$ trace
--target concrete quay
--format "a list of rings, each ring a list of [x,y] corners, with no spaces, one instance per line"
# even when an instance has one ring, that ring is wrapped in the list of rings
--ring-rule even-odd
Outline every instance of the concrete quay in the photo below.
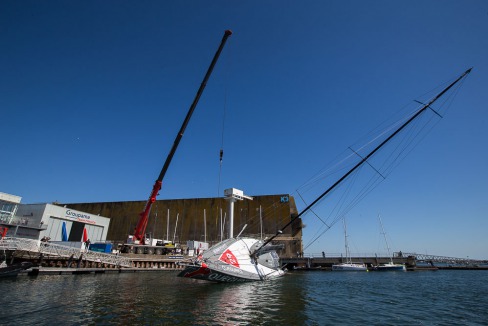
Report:
[[[56,267],[33,267],[33,268],[20,272],[19,275],[35,276],[40,275],[72,275],[95,274],[113,274],[124,273],[147,272],[175,272],[181,270],[178,268],[78,268]]]

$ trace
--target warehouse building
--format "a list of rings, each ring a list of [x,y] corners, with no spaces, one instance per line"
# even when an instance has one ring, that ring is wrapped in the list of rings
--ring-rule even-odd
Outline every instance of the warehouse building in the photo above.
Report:
[[[89,239],[92,243],[106,240],[110,223],[109,218],[72,209],[60,205],[52,204],[20,204],[21,197],[4,193],[0,193],[0,227],[7,230],[6,237],[18,237],[39,240],[45,237],[53,241],[58,241],[81,242],[85,238]]]
[[[216,198],[204,198],[157,200],[153,203],[146,231],[146,238],[169,240],[184,245],[189,241],[199,241],[207,243],[211,246],[228,237],[228,201],[224,198],[218,197]],[[250,236],[264,239],[273,235],[293,217],[297,215],[297,211],[294,198],[286,193],[276,195],[266,195],[252,196],[253,200],[245,200],[234,202],[234,234],[238,235],[242,231],[241,236]],[[133,233],[141,213],[147,201],[125,201],[123,202],[66,203],[66,207],[95,215],[99,214],[108,217],[111,221],[107,236],[107,238],[115,243],[125,243]],[[282,243],[286,247],[279,254],[283,256],[291,257],[303,251],[302,240],[302,222],[299,217],[272,243]]]

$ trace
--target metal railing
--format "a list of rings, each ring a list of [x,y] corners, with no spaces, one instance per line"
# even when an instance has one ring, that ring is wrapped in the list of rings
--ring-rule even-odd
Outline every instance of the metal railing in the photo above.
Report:
[[[23,238],[6,237],[0,240],[0,250],[14,250],[41,253],[44,255],[48,255],[60,257],[74,258],[78,259],[82,257],[87,260],[104,264],[108,264],[123,267],[132,267],[132,261],[126,257],[110,254],[97,252],[55,244],[47,242],[43,242],[39,240],[35,240]]]
[[[450,264],[457,265],[455,264],[468,265],[472,265],[477,264],[484,265],[488,264],[488,260],[473,259],[468,257],[464,258],[454,257],[449,257],[436,255],[432,255],[415,253],[403,253],[403,257],[411,256],[415,257],[417,262],[440,263]]]

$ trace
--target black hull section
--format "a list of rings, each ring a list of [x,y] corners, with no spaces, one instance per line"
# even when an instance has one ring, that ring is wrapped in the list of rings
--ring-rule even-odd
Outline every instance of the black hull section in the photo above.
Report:
[[[13,277],[17,276],[20,272],[29,268],[33,266],[33,264],[29,262],[23,262],[21,263],[15,264],[5,267],[0,268],[0,278],[9,277]]]
[[[178,277],[183,277],[213,282],[220,283],[233,283],[246,282],[259,281],[259,278],[245,278],[234,275],[226,274],[219,271],[213,270],[207,267],[192,266],[188,266],[178,274]]]

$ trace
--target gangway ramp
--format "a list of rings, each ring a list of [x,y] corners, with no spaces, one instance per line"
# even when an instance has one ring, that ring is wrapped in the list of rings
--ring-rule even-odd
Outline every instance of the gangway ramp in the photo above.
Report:
[[[404,252],[400,254],[405,257],[410,256],[415,258],[417,262],[423,262],[432,264],[437,263],[442,263],[450,265],[488,265],[488,260],[473,259],[468,257],[464,258],[433,255],[426,254],[412,253]],[[395,255],[399,257],[397,252]]]
[[[0,240],[0,250],[14,250],[53,256],[78,259],[82,256],[84,260],[98,262],[104,264],[114,265],[120,267],[132,267],[132,261],[126,257],[110,254],[80,249],[42,241],[23,238],[11,237],[7,237]]]

